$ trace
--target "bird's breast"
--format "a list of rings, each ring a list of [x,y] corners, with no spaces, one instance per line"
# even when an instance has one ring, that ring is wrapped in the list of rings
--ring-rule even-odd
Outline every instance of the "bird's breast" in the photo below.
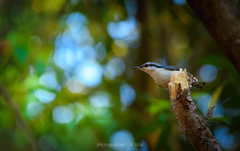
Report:
[[[152,72],[152,74],[150,74],[157,84],[166,89],[168,88],[168,83],[170,82],[170,78],[172,73],[176,71],[168,71],[163,69],[161,70],[157,70]]]

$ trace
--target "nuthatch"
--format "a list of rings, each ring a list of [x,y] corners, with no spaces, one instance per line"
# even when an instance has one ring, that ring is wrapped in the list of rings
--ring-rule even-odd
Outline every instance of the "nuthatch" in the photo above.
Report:
[[[152,62],[148,62],[138,67],[134,67],[132,68],[137,69],[145,72],[149,74],[155,81],[159,86],[167,90],[168,90],[168,84],[170,81],[171,74],[180,70],[180,68],[172,66],[167,66],[159,64]],[[187,74],[187,78],[190,89],[192,87],[200,88],[199,89],[203,88],[203,86],[207,83],[203,82],[199,82],[199,80],[192,75],[188,73]]]

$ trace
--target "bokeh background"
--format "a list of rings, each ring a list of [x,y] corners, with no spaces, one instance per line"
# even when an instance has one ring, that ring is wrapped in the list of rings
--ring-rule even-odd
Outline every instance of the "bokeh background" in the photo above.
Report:
[[[198,19],[188,6],[185,0],[158,0],[154,1],[140,0],[13,0],[0,0],[0,83],[9,93],[19,109],[29,130],[31,131],[32,139],[37,150],[48,151],[73,151],[110,150],[142,151],[155,150],[166,151],[170,150],[179,151],[193,150],[178,124],[171,108],[167,91],[157,86],[151,78],[145,73],[131,69],[133,66],[137,66],[149,61],[185,68],[191,73],[208,84],[201,90],[193,88],[192,95],[202,115],[206,116],[209,106],[216,105],[213,115],[208,124],[223,150],[240,150],[240,76]],[[0,151],[22,151],[33,150],[17,117],[11,105],[0,95]],[[117,146],[96,147],[99,143],[114,144],[120,143],[125,145],[121,147]]]

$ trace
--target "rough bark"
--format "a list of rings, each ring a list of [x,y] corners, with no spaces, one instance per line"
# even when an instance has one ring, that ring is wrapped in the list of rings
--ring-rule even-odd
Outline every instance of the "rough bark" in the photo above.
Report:
[[[234,66],[240,75],[240,33],[240,8],[238,4],[232,0],[187,0],[188,3],[190,7],[195,13],[218,44],[221,48],[225,54]]]
[[[196,151],[221,151],[220,147],[216,139],[210,130],[207,123],[212,113],[212,111],[214,107],[210,110],[206,118],[202,118],[197,110],[197,107],[193,100],[191,96],[190,90],[188,86],[186,68],[184,71],[180,70],[179,72],[176,72],[171,75],[170,82],[168,86],[169,88],[169,94],[172,105],[173,110],[176,117],[182,129],[189,141]]]

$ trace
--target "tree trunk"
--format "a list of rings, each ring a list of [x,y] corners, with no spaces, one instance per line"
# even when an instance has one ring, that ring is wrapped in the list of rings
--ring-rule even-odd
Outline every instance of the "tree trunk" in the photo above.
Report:
[[[188,3],[190,7],[196,14],[206,28],[213,37],[228,58],[232,63],[240,75],[240,8],[238,4],[232,0],[187,0]]]
[[[186,68],[183,72],[181,68],[180,71],[172,74],[170,79],[170,83],[168,84],[169,90],[169,94],[172,105],[173,110],[176,117],[181,127],[189,141],[196,151],[221,151],[220,147],[217,141],[214,136],[211,132],[209,128],[207,123],[212,113],[213,107],[211,109],[206,117],[207,118],[202,118],[197,110],[197,107],[193,101],[189,88],[187,79],[187,75]]]

